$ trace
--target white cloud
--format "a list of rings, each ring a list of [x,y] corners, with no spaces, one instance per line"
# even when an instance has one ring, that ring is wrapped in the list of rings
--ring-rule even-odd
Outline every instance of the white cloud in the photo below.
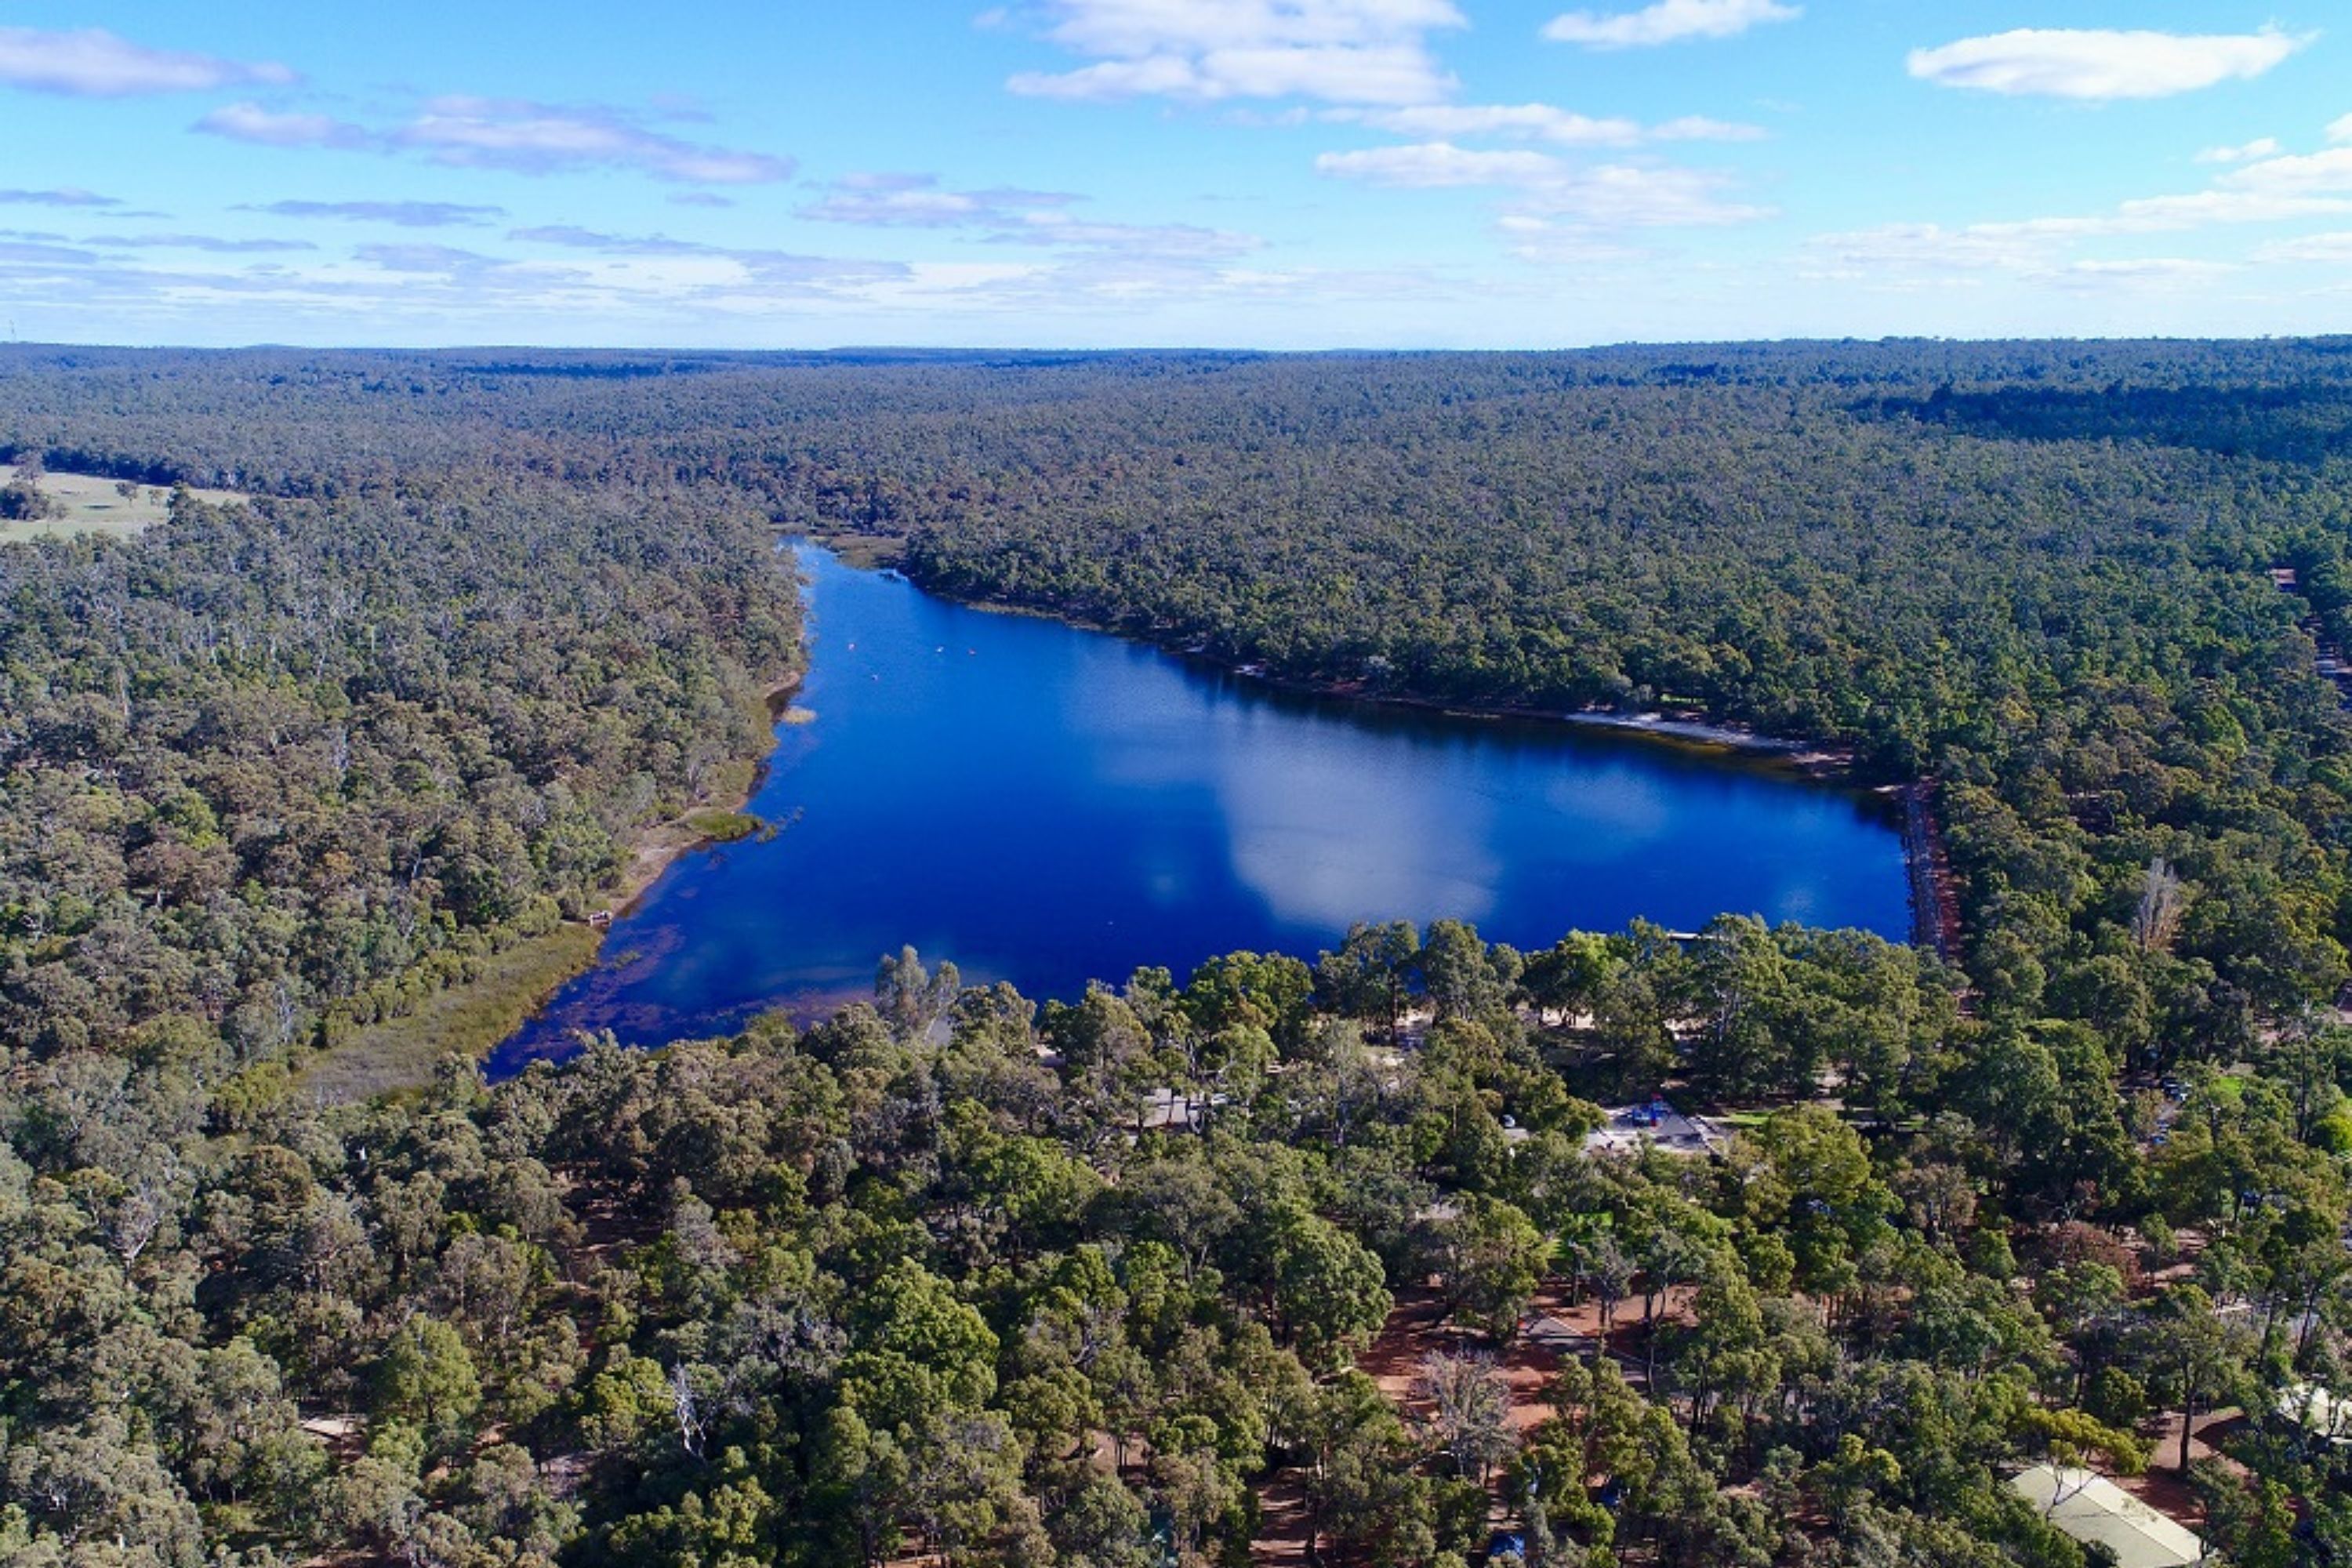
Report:
[[[2352,192],[2352,145],[2315,153],[2269,158],[2242,166],[2221,177],[2219,184],[2235,190],[2281,195]]]
[[[679,240],[662,236],[634,237],[587,229],[577,226],[553,225],[509,230],[507,238],[519,242],[599,251],[610,255],[649,257],[700,256],[724,254],[719,247],[697,242]]]
[[[96,253],[30,238],[0,242],[0,262],[8,264],[7,271],[10,275],[19,267],[37,269],[44,272],[61,268],[79,268],[97,264],[100,258]]]
[[[1444,139],[1484,136],[1552,142],[1559,145],[1626,147],[1650,141],[1750,141],[1763,138],[1761,129],[1690,115],[1650,127],[1625,117],[1595,118],[1539,102],[1515,105],[1418,105],[1389,110],[1344,110],[1329,111],[1329,118],[1369,125],[1402,135]]]
[[[1565,167],[1549,154],[1526,151],[1467,150],[1442,141],[1319,154],[1315,165],[1318,173],[1336,177],[1362,180],[1378,184],[1414,188],[1533,184],[1559,176]]]
[[[1069,210],[1084,200],[1071,194],[1003,188],[961,191],[946,188],[929,174],[865,173],[835,181],[817,201],[800,209],[798,216],[823,221],[873,226],[966,230],[994,243],[1035,245],[1076,251],[1121,252],[1174,262],[1239,257],[1264,246],[1257,237],[1188,225],[1137,225],[1084,219]]]
[[[1057,18],[1048,36],[1074,50],[1096,56],[1129,57],[1171,50],[1195,52],[1234,47],[1351,46],[1414,39],[1429,30],[1464,26],[1463,16],[1449,0],[1051,0],[1050,8]]]
[[[2046,241],[2020,233],[2015,225],[1981,225],[1950,228],[1937,224],[1895,223],[1863,230],[1818,235],[1807,241],[1807,250],[1832,268],[1830,276],[1865,279],[1886,273],[1974,271],[1980,269],[2019,269],[2034,263],[2048,252]]]
[[[2352,231],[2334,231],[2304,236],[2292,239],[2274,242],[2257,248],[2252,254],[2252,259],[2265,263],[2317,263],[2334,265],[2352,264]]]
[[[1817,236],[1806,247],[1819,263],[1808,276],[1896,290],[1964,283],[1975,274],[2004,273],[2036,283],[2072,289],[2163,287],[2206,281],[2243,269],[2234,262],[2172,257],[2070,258],[2063,252],[2074,231],[2045,221],[1946,226],[1931,224],[1893,224],[1864,231]]]
[[[2273,29],[2245,35],[2179,35],[2148,30],[2019,29],[1911,51],[1906,63],[1911,76],[1943,86],[1983,90],[2008,95],[2042,95],[2089,100],[2157,98],[2208,88],[2228,80],[2260,77],[2311,40]]]
[[[799,210],[802,216],[825,221],[888,227],[1003,227],[1021,223],[1027,213],[1066,205],[1079,199],[1073,195],[1004,188],[961,192],[941,187],[934,175],[865,172],[835,182],[817,201]]]
[[[1383,47],[1286,47],[1215,51],[1192,58],[1171,54],[1103,62],[1066,73],[1020,73],[1008,79],[1009,89],[1022,95],[1082,100],[1159,95],[1210,101],[1238,97],[1309,97],[1335,102],[1411,103],[1441,97],[1451,86],[1423,50],[1402,46]]]
[[[731,250],[723,254],[741,268],[747,282],[767,289],[815,295],[839,292],[911,278],[917,269],[908,264],[892,260],[812,256],[769,250]]]
[[[2262,155],[2263,142],[2227,150],[2248,160],[2222,170],[2206,190],[2124,200],[2105,212],[1946,226],[1931,224],[1891,224],[1859,231],[1815,236],[1806,248],[1831,269],[1822,275],[1904,287],[1928,279],[1993,270],[2070,285],[2086,279],[2150,282],[2216,276],[2235,264],[2170,258],[2074,259],[2068,253],[2084,241],[2352,216],[2352,145],[2305,155]],[[2249,258],[2256,262],[2352,260],[2352,235],[2326,235],[2274,242],[2256,248]]]
[[[1512,215],[1560,221],[1582,228],[1717,226],[1747,222],[1768,216],[1766,209],[1724,200],[1722,175],[1678,166],[1639,163],[1577,166],[1547,153],[1518,150],[1472,150],[1442,142],[1321,154],[1315,164],[1321,174],[1402,188],[1507,187],[1517,192]]]
[[[2103,214],[2048,217],[1975,225],[1970,232],[2015,234],[2044,237],[2076,237],[2187,231],[2209,227],[2284,222],[2352,211],[2352,200],[2343,196],[2284,190],[2211,188],[2204,191],[2127,199]]]
[[[779,297],[819,298],[908,277],[912,269],[898,262],[809,256],[774,250],[730,248],[656,237],[625,236],[565,226],[515,231],[509,238],[572,251],[577,258],[560,263],[502,258],[478,251],[431,244],[368,245],[354,250],[356,259],[380,271],[429,278],[539,305],[554,304],[562,289],[585,284],[638,298],[697,299],[708,304],[715,294],[750,290]]]
[[[1549,219],[1525,213],[1510,213],[1498,219],[1496,227],[1504,234],[1509,252],[1522,260],[1551,266],[1576,266],[1590,267],[1641,261],[1649,258],[1653,253],[1612,240],[1583,226]]]
[[[446,275],[484,270],[513,265],[480,253],[436,244],[404,243],[363,246],[353,254],[370,266],[392,272]]]
[[[279,216],[381,223],[405,227],[436,227],[481,225],[505,213],[498,206],[424,201],[346,201],[284,200],[248,208]]]
[[[1024,229],[1004,231],[994,237],[1006,242],[1040,244],[1068,249],[1150,257],[1171,262],[1234,258],[1263,247],[1264,242],[1255,236],[1189,225],[1138,225],[1087,221],[1060,211],[1048,210],[1028,214]]]
[[[0,189],[0,204],[79,208],[104,208],[122,205],[120,198],[106,196],[76,187],[43,189]]]
[[[626,110],[602,106],[552,106],[525,101],[453,97],[433,100],[405,124],[383,132],[321,114],[278,111],[251,101],[231,104],[203,116],[193,129],[229,139],[273,147],[418,152],[444,165],[492,168],[537,176],[597,168],[631,170],[662,180],[698,184],[736,184],[776,182],[789,177],[796,165],[788,158],[691,143],[646,128]]]
[[[509,240],[589,254],[579,264],[606,281],[635,280],[639,287],[657,283],[671,289],[763,289],[820,296],[908,277],[909,266],[895,261],[824,257],[756,247],[730,247],[657,235],[634,236],[555,224],[509,231]],[[446,268],[436,264],[418,268],[423,270],[460,270],[488,259],[469,253],[451,252],[463,259]],[[522,270],[539,264],[504,261],[496,265]],[[438,247],[412,247],[429,257]]]
[[[2263,137],[2241,144],[2214,146],[2202,150],[2195,155],[2194,162],[2202,164],[2226,164],[2242,163],[2277,155],[2283,151],[2281,143],[2275,138]]]
[[[1934,224],[1889,224],[1864,230],[1819,235],[1808,242],[1809,250],[1853,268],[1893,267],[1936,272],[2000,269],[2024,271],[2054,269],[2066,247],[2084,239],[2168,233],[2352,214],[2352,197],[2289,192],[2220,189],[2126,200],[2106,213],[1980,223],[1949,227]],[[2248,172],[2240,169],[2224,179],[2237,180]]]
[[[268,254],[315,250],[318,247],[307,241],[262,238],[233,239],[220,237],[184,233],[161,233],[132,236],[90,237],[83,243],[110,247],[192,250],[225,254]]]
[[[2352,199],[2271,190],[2218,190],[2126,200],[2109,216],[2044,222],[2070,225],[2080,233],[2136,233],[2185,230],[2214,226],[2279,222],[2352,211]]]
[[[1755,142],[1767,139],[1768,133],[1760,127],[1741,122],[1726,121],[1696,115],[1679,117],[1658,124],[1652,132],[1653,138],[1662,141]]]
[[[763,320],[841,321],[856,310],[865,326],[816,329],[831,340],[900,331],[880,321],[919,320],[940,310],[1004,313],[1026,323],[1048,301],[1096,311],[1106,321],[1128,319],[1127,301],[1149,298],[1183,303],[1265,296],[1268,288],[1205,269],[1156,282],[1148,269],[1086,256],[1072,261],[910,263],[749,251],[647,255],[628,237],[579,235],[615,242],[618,250],[581,244],[560,257],[514,260],[483,250],[423,244],[369,246],[341,259],[219,265],[175,258],[163,266],[0,234],[0,285],[23,307],[77,312],[105,322],[138,321],[156,336],[174,335],[166,322],[208,322],[222,341],[250,339],[268,321],[278,334],[346,342],[356,333],[431,342],[528,331],[531,340],[607,341],[616,320],[667,342],[683,332],[727,335],[740,323]]]
[[[2347,113],[2333,121],[2325,129],[2327,140],[2337,142],[2352,142],[2352,113]]]
[[[1190,58],[1174,55],[1156,55],[1139,58],[1106,61],[1067,72],[1020,72],[1008,79],[1006,86],[1012,92],[1024,96],[1073,100],[1099,100],[1153,95],[1202,98],[1221,96]]]
[[[282,148],[331,148],[354,151],[374,145],[378,140],[363,127],[320,114],[275,111],[249,100],[211,110],[195,122],[192,130],[244,142]]]
[[[1538,140],[1575,146],[1633,146],[1643,140],[1644,127],[1638,121],[1623,118],[1593,118],[1539,102],[1517,105],[1422,105],[1391,110],[1334,111],[1334,116],[1402,135],[1439,138],[1492,136],[1523,140]]]
[[[1556,17],[1542,29],[1544,38],[1597,48],[1644,47],[1697,38],[1723,38],[1736,36],[1761,24],[1792,20],[1802,15],[1801,6],[1779,4],[1777,0],[1657,0],[1652,5],[1634,12],[1602,14],[1587,11],[1570,12]]]
[[[791,176],[793,161],[767,154],[698,145],[642,128],[621,111],[600,107],[564,108],[525,101],[452,97],[433,100],[423,113],[393,134],[396,144],[419,150],[445,164],[499,168],[534,175],[599,167],[633,169],[656,178],[691,184],[735,184],[776,182]]]
[[[114,97],[211,89],[232,85],[260,83],[284,85],[299,79],[289,68],[272,62],[245,63],[199,54],[147,48],[101,28],[59,31],[0,26],[0,83],[33,90],[89,97]]]
[[[2057,270],[2053,280],[2066,287],[2101,289],[2117,286],[2162,287],[2209,281],[2242,269],[2233,263],[2191,258],[2159,257],[2077,260]]]
[[[1028,96],[1088,100],[1160,96],[1202,101],[1245,98],[1307,98],[1339,103],[1394,105],[1436,101],[1454,87],[1426,47],[1428,34],[1465,25],[1451,0],[1046,0],[1047,38],[1093,63],[1065,72],[1022,72],[1008,79],[1009,89]]]
[[[1719,226],[1757,221],[1772,215],[1764,207],[1726,200],[1722,194],[1726,180],[1717,174],[1674,165],[1606,164],[1570,170],[1529,190],[1517,210],[1602,230],[1633,227]]]
[[[1038,321],[1063,322],[1061,340],[1112,345],[1133,338],[1140,319],[1171,341],[1194,339],[1205,322],[1230,324],[1244,310],[1276,329],[1296,329],[1321,301],[1361,300],[1421,306],[1470,297],[1458,276],[1419,268],[1356,271],[1304,266],[1260,268],[1072,245],[1057,255],[904,261],[725,250],[676,254],[656,235],[651,254],[637,236],[572,233],[579,244],[510,253],[506,247],[387,246],[332,256],[270,258],[99,255],[48,237],[0,234],[0,283],[19,310],[38,310],[45,327],[67,320],[121,336],[130,322],[143,336],[217,341],[561,342],[598,344],[626,336],[663,343],[690,339],[777,344],[879,341],[1034,342]],[[1298,346],[1327,346],[1311,328]]]

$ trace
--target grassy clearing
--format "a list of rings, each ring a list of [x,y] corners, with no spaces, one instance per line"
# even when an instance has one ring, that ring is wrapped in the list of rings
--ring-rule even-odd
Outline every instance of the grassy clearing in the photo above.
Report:
[[[833,532],[818,532],[812,535],[815,542],[831,552],[845,564],[863,570],[894,563],[903,552],[905,535],[868,533],[844,531]]]
[[[749,814],[715,809],[706,809],[690,813],[685,821],[699,838],[715,843],[730,843],[745,838],[759,831],[762,825],[759,817]]]
[[[131,536],[168,518],[170,488],[137,484],[131,498],[121,493],[115,479],[50,470],[41,477],[38,488],[67,509],[62,516],[31,521],[0,521],[0,542],[95,532]],[[215,504],[239,503],[250,498],[227,490],[196,489],[192,492],[199,500]],[[0,464],[0,487],[14,481],[15,465]]]
[[[335,1101],[355,1100],[428,1083],[440,1058],[454,1053],[478,1058],[512,1033],[556,988],[593,963],[602,935],[582,925],[565,924],[544,935],[528,939],[486,961],[478,980],[436,994],[409,1016],[368,1026],[309,1065],[301,1076],[299,1090]]]
[[[530,938],[484,961],[477,980],[436,993],[410,1015],[366,1026],[314,1059],[301,1074],[298,1090],[334,1101],[350,1101],[409,1089],[431,1082],[437,1063],[453,1053],[478,1059],[509,1037],[564,983],[595,964],[604,934],[584,925],[567,923],[540,937]],[[754,815],[720,806],[696,807],[641,834],[612,906],[623,909],[652,882],[676,856],[688,849],[778,831]],[[702,799],[743,802],[751,795],[761,765],[756,759],[735,759],[713,765],[700,781]]]

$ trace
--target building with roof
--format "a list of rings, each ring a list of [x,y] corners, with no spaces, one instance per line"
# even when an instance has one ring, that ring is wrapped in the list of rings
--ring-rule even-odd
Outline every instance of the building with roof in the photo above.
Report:
[[[1661,1099],[1644,1103],[1608,1108],[1605,1125],[1588,1135],[1586,1147],[1598,1151],[1637,1152],[1646,1144],[1671,1153],[1696,1155],[1713,1152],[1724,1141],[1724,1134],[1713,1122],[1701,1116],[1684,1114]]]
[[[2329,1444],[2352,1445],[2352,1400],[2344,1400],[2325,1387],[2300,1381],[2280,1391],[2276,1407],[2283,1417],[2305,1428]]]
[[[2192,1531],[2096,1473],[2076,1468],[2040,1465],[2022,1471],[2011,1480],[2011,1489],[2039,1510],[2052,1525],[2078,1542],[2102,1545],[2113,1553],[2119,1568],[2192,1568],[2208,1561],[2206,1544]]]

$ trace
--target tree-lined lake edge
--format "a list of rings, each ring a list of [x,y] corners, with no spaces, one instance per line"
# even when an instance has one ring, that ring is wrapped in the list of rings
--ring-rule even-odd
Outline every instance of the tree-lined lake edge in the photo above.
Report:
[[[1065,996],[1133,966],[1261,946],[1310,959],[1355,921],[1479,917],[1502,939],[1537,944],[1643,917],[1688,931],[1723,911],[1863,928],[1898,942],[1914,927],[1896,807],[1885,795],[1785,743],[1735,731],[1696,735],[1549,710],[1472,708],[1392,693],[1319,690],[1029,606],[964,604],[878,563],[853,566],[819,538],[795,542],[814,630],[800,694],[814,719],[773,726],[774,745],[745,811],[771,826],[753,839],[686,847],[614,919],[604,953],[488,1058],[493,1076],[600,1027],[639,1044],[733,1026],[772,1006],[810,1017],[868,991],[875,961],[905,942],[1035,995]],[[876,842],[913,830],[985,900],[1024,854],[1046,868],[1027,879],[1018,941],[925,887],[845,894],[875,879]],[[975,754],[1000,742],[1054,761],[1027,772],[1000,761],[932,772],[936,798],[902,797],[887,783],[969,733]],[[1081,867],[1042,840],[1024,797],[1042,793],[1089,849]],[[864,765],[833,777],[827,744],[870,748]],[[908,682],[948,684],[887,720],[867,709],[904,701]],[[662,975],[679,965],[707,971],[707,990]],[[906,826],[944,810],[966,813],[952,828]],[[752,888],[782,866],[828,868]],[[1066,908],[1091,934],[1055,929],[1052,912]],[[1132,798],[1134,767],[1166,775]],[[901,808],[895,819],[865,804],[880,790]],[[1119,926],[1159,931],[1124,943],[1103,933]],[[1743,826],[1734,832],[1705,826],[1719,811]],[[1513,825],[1462,827],[1479,812]]]
[[[1143,627],[1090,613],[1082,605],[1048,597],[1030,600],[967,595],[908,571],[901,539],[817,530],[789,536],[823,549],[853,568],[897,573],[929,595],[983,613],[1035,618],[1128,641],[1219,673],[1302,695],[1428,711],[1463,719],[1522,719],[1555,721],[1640,737],[1652,743],[1764,761],[1819,777],[1840,778],[1855,773],[1858,760],[1852,746],[1820,739],[1769,733],[1737,719],[1716,714],[1696,704],[1665,701],[1626,708],[1484,700],[1426,692],[1402,686],[1373,688],[1367,682],[1284,674],[1255,662],[1223,657],[1166,628]],[[1873,776],[1873,786],[1893,789],[1915,781]]]

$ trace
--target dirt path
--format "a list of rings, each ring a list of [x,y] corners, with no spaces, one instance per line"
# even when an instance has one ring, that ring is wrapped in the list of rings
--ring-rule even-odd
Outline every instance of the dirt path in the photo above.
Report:
[[[2178,1470],[2182,1415],[2176,1410],[2153,1415],[2140,1426],[2141,1435],[2149,1438],[2154,1448],[2147,1469],[2137,1477],[2110,1476],[2116,1485],[2151,1507],[2191,1529],[2202,1531],[2207,1518],[2201,1500]],[[2231,1471],[2243,1475],[2244,1468],[2220,1452],[2221,1446],[2244,1431],[2247,1424],[2242,1414],[2232,1408],[2200,1415],[2190,1437],[2189,1453],[2192,1462],[2211,1458]]]

